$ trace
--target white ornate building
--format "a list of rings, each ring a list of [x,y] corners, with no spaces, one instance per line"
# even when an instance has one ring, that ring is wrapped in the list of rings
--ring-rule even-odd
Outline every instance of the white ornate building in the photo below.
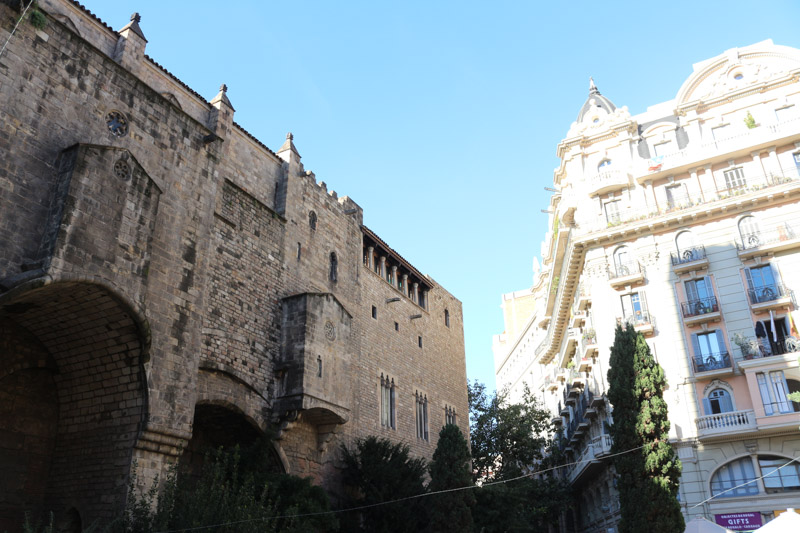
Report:
[[[553,413],[553,422],[562,429],[568,456],[577,463],[563,473],[579,493],[578,509],[561,524],[565,531],[615,531],[619,517],[608,433],[613,409],[606,400],[608,360],[616,323],[629,322],[645,335],[655,357],[667,373],[671,437],[684,466],[679,495],[687,521],[697,515],[723,522],[725,514],[738,513],[755,525],[773,518],[775,511],[800,506],[800,464],[774,469],[800,456],[800,407],[785,396],[800,389],[796,336],[800,319],[794,290],[800,290],[800,51],[765,41],[697,63],[675,97],[635,116],[616,106],[591,83],[589,96],[557,150],[561,165],[555,170],[548,232],[542,247],[542,266],[531,288],[502,296],[506,331],[493,339],[498,388],[508,387],[515,398],[527,383]]]

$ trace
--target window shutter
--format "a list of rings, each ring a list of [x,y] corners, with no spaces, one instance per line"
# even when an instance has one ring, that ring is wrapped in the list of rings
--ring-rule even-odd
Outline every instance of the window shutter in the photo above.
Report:
[[[696,284],[695,280],[691,280],[685,282],[686,297],[688,302],[698,299]]]
[[[693,333],[691,336],[693,348],[693,356],[697,357],[701,356],[699,341],[698,337],[696,333]]]
[[[745,271],[746,279],[748,287],[748,289],[753,290],[755,289],[754,285],[751,272],[749,268],[746,268]]]
[[[766,415],[769,416],[774,414],[774,410],[771,401],[769,390],[769,386],[767,382],[766,377],[764,373],[757,373],[756,375],[762,401]]]
[[[720,353],[727,353],[727,349],[725,341],[722,330],[718,329],[716,332]]]
[[[707,398],[703,398],[702,403],[703,401],[703,405],[704,413],[707,416],[713,414],[710,402],[711,401]]]
[[[731,396],[726,392],[719,397],[722,412],[730,412],[734,411]]]
[[[644,290],[638,292],[639,295],[642,308],[643,311],[649,311],[647,304],[646,295]]]

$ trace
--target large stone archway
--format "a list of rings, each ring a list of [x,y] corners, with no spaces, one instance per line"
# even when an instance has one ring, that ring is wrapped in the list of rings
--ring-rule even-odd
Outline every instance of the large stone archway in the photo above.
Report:
[[[14,531],[20,529],[26,511],[37,514],[55,512],[58,521],[78,519],[84,523],[111,519],[124,505],[133,447],[146,415],[146,392],[143,363],[148,345],[146,327],[123,299],[107,287],[85,282],[72,281],[45,284],[38,283],[6,293],[0,300],[0,404],[0,456],[7,458],[0,463],[0,478],[6,479],[9,497],[0,498],[0,530]]]

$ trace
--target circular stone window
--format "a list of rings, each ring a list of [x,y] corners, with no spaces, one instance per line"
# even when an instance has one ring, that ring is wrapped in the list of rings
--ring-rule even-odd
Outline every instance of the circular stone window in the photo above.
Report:
[[[327,321],[324,328],[325,330],[325,335],[327,339],[331,341],[335,340],[336,336],[336,332],[335,327],[333,323],[329,321]]]
[[[131,168],[127,161],[123,159],[118,159],[114,164],[113,169],[114,175],[118,178],[122,180],[126,181],[130,179],[131,173]]]
[[[743,79],[743,74],[741,73],[737,73],[733,76],[735,80],[739,80]]]
[[[112,135],[119,137],[125,136],[128,132],[129,124],[127,117],[119,111],[113,110],[107,114],[106,119],[107,126]]]

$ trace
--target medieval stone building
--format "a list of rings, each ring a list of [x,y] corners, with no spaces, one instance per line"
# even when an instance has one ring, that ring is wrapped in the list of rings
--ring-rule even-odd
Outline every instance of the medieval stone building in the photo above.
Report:
[[[304,167],[291,135],[275,153],[238,125],[224,85],[210,103],[145,54],[146,40],[137,15],[118,32],[71,0],[40,0],[37,4],[47,23],[41,29],[23,20],[0,57],[0,467],[0,530],[18,528],[24,509],[65,513],[86,524],[109,518],[123,506],[133,463],[145,485],[169,464],[207,445],[250,442],[266,431],[275,431],[275,466],[288,473],[310,477],[336,495],[339,445],[369,434],[407,443],[416,456],[431,457],[441,425],[453,420],[468,433],[466,381],[461,303],[429,277],[422,274],[362,223],[362,209],[349,197],[339,197]],[[0,3],[0,41],[6,42],[20,15],[20,1],[6,0]]]

